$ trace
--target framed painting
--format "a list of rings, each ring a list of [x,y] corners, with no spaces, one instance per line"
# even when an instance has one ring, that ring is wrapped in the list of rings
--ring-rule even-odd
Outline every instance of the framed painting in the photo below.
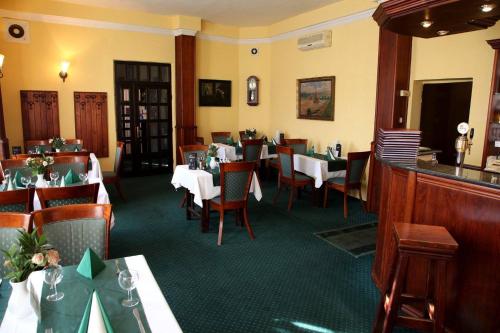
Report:
[[[231,81],[225,80],[215,80],[199,79],[199,106],[206,106],[227,107],[231,107]]]
[[[323,120],[334,121],[335,77],[333,76],[328,77],[322,77],[302,79],[297,79],[297,119]]]

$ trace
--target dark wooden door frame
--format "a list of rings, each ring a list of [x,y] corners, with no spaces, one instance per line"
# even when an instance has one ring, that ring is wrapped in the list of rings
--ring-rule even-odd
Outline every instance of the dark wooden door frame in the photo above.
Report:
[[[10,157],[8,137],[6,136],[5,125],[3,107],[2,92],[1,85],[1,81],[0,84],[0,160],[8,159]]]

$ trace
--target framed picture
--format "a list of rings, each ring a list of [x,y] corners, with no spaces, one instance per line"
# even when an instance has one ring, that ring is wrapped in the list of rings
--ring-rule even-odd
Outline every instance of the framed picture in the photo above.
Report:
[[[231,81],[225,80],[213,80],[199,79],[199,106],[208,106],[231,107]]]
[[[297,119],[323,120],[334,121],[335,77],[331,76],[329,77],[323,77],[303,79],[297,79]]]

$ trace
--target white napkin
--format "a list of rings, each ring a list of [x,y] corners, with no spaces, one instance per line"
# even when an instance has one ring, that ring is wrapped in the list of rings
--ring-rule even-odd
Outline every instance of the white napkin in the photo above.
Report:
[[[97,299],[95,291],[94,290],[92,298],[92,302],[89,319],[88,327],[87,332],[98,333],[107,333],[100,307]]]
[[[332,153],[332,151],[330,148],[328,151],[329,156],[331,159],[335,159],[335,157]]]
[[[272,141],[273,145],[277,145],[277,140],[276,142],[275,138],[272,138]]]
[[[238,146],[241,147],[242,147],[242,144],[240,140],[238,140]]]
[[[7,191],[11,191],[14,190],[13,179],[12,181],[12,176],[9,176],[9,178],[7,186]]]
[[[65,187],[66,186],[65,181],[65,176],[63,175],[61,179],[60,186],[61,187]]]
[[[276,131],[275,140],[276,142],[281,143],[280,141],[280,137],[281,131],[279,130]]]

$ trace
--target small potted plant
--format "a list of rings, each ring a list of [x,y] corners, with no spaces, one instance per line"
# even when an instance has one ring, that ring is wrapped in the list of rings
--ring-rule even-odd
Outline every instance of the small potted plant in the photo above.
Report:
[[[208,149],[207,156],[207,162],[210,168],[213,169],[217,166],[216,158],[218,155],[218,146],[214,144],[210,144]]]
[[[250,128],[245,130],[245,134],[250,140],[256,137],[256,134],[257,132],[255,128]]]
[[[42,155],[41,157],[31,157],[27,159],[27,166],[32,170],[32,174],[37,176],[37,180],[35,186],[40,188],[47,187],[47,184],[43,178],[45,173],[48,166],[54,163],[54,159],[49,156]]]
[[[54,150],[59,153],[65,144],[65,139],[61,137],[57,137],[57,136],[49,140],[49,142]]]
[[[40,270],[48,266],[57,266],[60,260],[58,251],[52,248],[47,242],[45,236],[39,236],[35,228],[31,233],[19,229],[20,235],[17,241],[7,250],[2,250],[5,256],[4,266],[8,272],[5,277],[9,280],[12,287],[12,293],[9,302],[9,309],[16,317],[21,318],[32,312],[29,293],[27,283],[29,275],[34,271]]]

